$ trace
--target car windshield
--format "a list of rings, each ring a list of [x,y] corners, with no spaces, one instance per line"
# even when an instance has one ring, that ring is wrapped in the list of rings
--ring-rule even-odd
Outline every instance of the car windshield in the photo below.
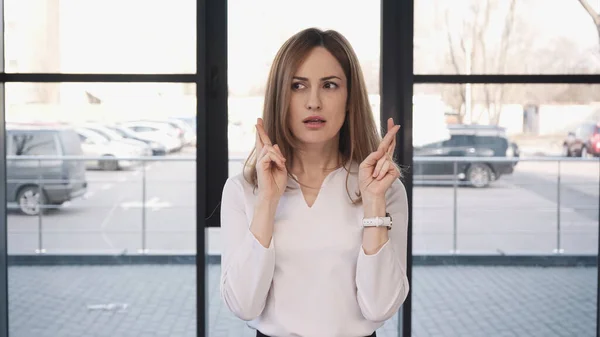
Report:
[[[95,131],[90,129],[82,129],[84,130],[79,130],[81,134],[87,138],[91,141],[95,143],[105,143],[110,141],[110,138],[109,138],[101,133]]]
[[[133,132],[130,130],[126,128],[110,126],[105,127],[113,131],[123,137],[137,137],[137,135]]]
[[[105,137],[109,140],[119,140],[123,139],[123,136],[122,136],[118,133],[108,128],[101,126],[89,126],[87,128],[95,132],[100,134]]]

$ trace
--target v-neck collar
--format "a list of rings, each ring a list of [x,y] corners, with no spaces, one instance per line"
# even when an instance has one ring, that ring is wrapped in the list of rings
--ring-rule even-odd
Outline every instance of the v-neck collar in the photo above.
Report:
[[[312,206],[309,206],[300,185],[296,181],[292,180],[294,186],[298,189],[298,193],[305,208],[311,210],[315,208],[321,197],[323,190],[327,185],[334,177],[338,173],[343,170],[351,170],[351,164],[347,163],[341,166],[334,170],[328,173],[324,179],[319,189]],[[299,178],[294,174],[290,174],[296,179]]]

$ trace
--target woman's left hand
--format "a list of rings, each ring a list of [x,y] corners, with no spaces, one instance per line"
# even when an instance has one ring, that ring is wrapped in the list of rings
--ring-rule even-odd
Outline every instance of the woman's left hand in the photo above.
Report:
[[[398,168],[393,160],[393,156],[396,144],[396,135],[401,125],[395,125],[391,117],[387,124],[387,133],[380,144],[377,150],[369,155],[359,166],[359,186],[363,201],[367,200],[384,199],[387,190],[400,175]]]

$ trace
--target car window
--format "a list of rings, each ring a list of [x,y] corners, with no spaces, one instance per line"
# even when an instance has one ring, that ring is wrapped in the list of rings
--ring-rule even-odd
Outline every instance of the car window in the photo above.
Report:
[[[144,126],[134,126],[130,128],[137,132],[146,132],[157,131],[158,129],[152,127]]]
[[[127,132],[121,129],[117,128],[110,127],[111,130],[118,134],[122,137],[130,137],[131,135]]]
[[[108,139],[109,140],[119,140],[123,139],[123,136],[113,130],[112,129],[101,126],[93,127],[87,128],[94,132],[96,132],[102,135]]]
[[[443,146],[443,142],[436,142],[427,144],[421,146],[421,148],[439,148]]]
[[[496,149],[500,150],[505,149],[508,147],[508,140],[502,137],[484,136],[478,136],[480,137],[475,137],[475,142],[476,146],[481,147],[483,147],[491,149]]]
[[[11,138],[13,148],[15,155],[31,156],[42,155],[58,155],[59,153],[57,146],[56,136],[54,132],[19,132],[13,134]]]
[[[466,146],[470,146],[474,145],[474,136],[468,135],[452,135],[451,138],[443,142],[443,146],[456,147]]]

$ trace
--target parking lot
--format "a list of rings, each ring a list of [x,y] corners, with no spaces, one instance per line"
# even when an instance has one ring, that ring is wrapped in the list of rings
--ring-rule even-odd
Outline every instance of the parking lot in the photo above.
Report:
[[[456,191],[456,216],[454,205],[454,188],[450,186],[415,186],[414,191],[413,224],[414,254],[448,254],[456,248],[460,254],[550,254],[556,252],[558,241],[564,254],[596,254],[598,245],[599,162],[561,162],[560,209],[557,194],[557,162],[519,162],[513,175],[504,176],[488,188],[459,187]],[[147,164],[145,177],[140,167],[123,171],[87,171],[89,186],[86,195],[40,217],[8,212],[8,254],[34,254],[40,247],[40,227],[41,231],[41,247],[47,254],[136,254],[143,246],[143,239],[149,253],[195,254],[196,207],[195,161],[151,162]],[[209,252],[218,254],[220,244],[219,229],[209,231],[208,238]],[[193,157],[195,149],[190,147],[172,156]],[[230,166],[230,175],[239,172],[240,164],[233,162]],[[144,178],[146,182],[145,195],[145,213],[143,209]],[[556,237],[560,218],[560,238]]]

